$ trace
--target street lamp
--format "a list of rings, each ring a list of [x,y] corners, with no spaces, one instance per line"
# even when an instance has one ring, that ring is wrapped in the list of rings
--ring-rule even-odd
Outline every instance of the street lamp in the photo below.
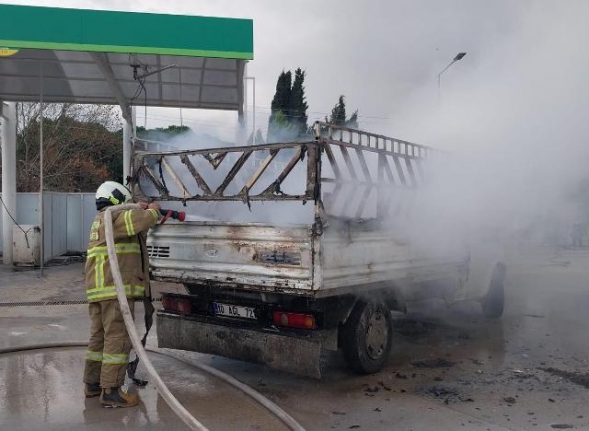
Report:
[[[453,59],[448,66],[445,67],[438,75],[438,91],[439,99],[441,96],[441,75],[457,61],[461,60],[466,54],[466,52],[459,52]]]

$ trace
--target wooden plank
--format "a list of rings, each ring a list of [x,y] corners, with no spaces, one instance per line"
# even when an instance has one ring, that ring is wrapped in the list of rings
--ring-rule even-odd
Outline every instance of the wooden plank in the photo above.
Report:
[[[251,190],[256,183],[277,155],[280,150],[272,150],[267,156],[254,173],[246,182],[244,189]]]
[[[252,153],[253,149],[245,150],[235,163],[223,181],[213,194],[215,195],[222,195],[225,190],[245,163]]]
[[[197,184],[201,189],[205,195],[212,195],[212,192],[206,182],[199,173],[196,168],[189,159],[188,154],[181,155],[181,161],[185,164],[197,183]]]
[[[181,180],[176,173],[172,168],[164,156],[161,161],[164,168],[168,173],[177,186],[181,189],[184,198],[191,196],[190,192],[189,191],[185,185]]]

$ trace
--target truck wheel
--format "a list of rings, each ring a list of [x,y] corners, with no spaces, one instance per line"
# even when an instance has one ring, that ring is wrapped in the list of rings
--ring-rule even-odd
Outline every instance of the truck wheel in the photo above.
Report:
[[[365,374],[374,373],[382,369],[389,355],[392,343],[392,323],[390,311],[384,303],[371,303],[363,301],[358,301],[342,329],[341,345],[346,361],[352,370],[358,373]]]
[[[497,263],[493,271],[493,272],[489,288],[486,295],[482,299],[482,310],[484,315],[489,318],[499,318],[503,315],[505,300],[505,295],[504,286],[506,271],[506,266],[502,263]]]

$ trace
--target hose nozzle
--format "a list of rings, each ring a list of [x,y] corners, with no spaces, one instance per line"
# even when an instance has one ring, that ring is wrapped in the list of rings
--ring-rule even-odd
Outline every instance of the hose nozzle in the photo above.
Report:
[[[160,211],[161,215],[164,217],[161,223],[162,223],[169,218],[183,222],[184,221],[186,217],[186,213],[182,211],[177,211],[165,209],[161,208]]]

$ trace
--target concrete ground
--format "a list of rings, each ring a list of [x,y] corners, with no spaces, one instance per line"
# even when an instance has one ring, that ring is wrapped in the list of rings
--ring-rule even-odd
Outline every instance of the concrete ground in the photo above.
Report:
[[[503,318],[496,322],[482,318],[478,304],[463,303],[447,308],[436,302],[411,307],[407,315],[395,315],[394,348],[388,365],[382,372],[368,376],[352,375],[339,356],[333,358],[328,374],[319,381],[278,372],[261,366],[199,354],[188,355],[231,374],[273,400],[309,430],[350,429],[381,430],[545,430],[564,429],[589,430],[589,285],[589,251],[580,249],[520,248],[510,253],[508,262],[507,307]],[[185,429],[151,385],[138,390],[143,401],[137,409],[102,409],[96,398],[86,400],[82,394],[81,378],[84,359],[83,348],[69,348],[0,355],[0,430],[127,429]],[[150,354],[156,369],[185,407],[211,430],[277,430],[286,429],[273,416],[246,396],[222,382],[174,359]],[[16,346],[42,342],[86,341],[89,324],[85,305],[54,305],[50,306],[0,306],[0,347]],[[36,271],[13,272],[10,268],[0,267],[0,303],[84,299],[82,263],[48,268],[42,279]],[[147,343],[156,346],[153,334]]]

